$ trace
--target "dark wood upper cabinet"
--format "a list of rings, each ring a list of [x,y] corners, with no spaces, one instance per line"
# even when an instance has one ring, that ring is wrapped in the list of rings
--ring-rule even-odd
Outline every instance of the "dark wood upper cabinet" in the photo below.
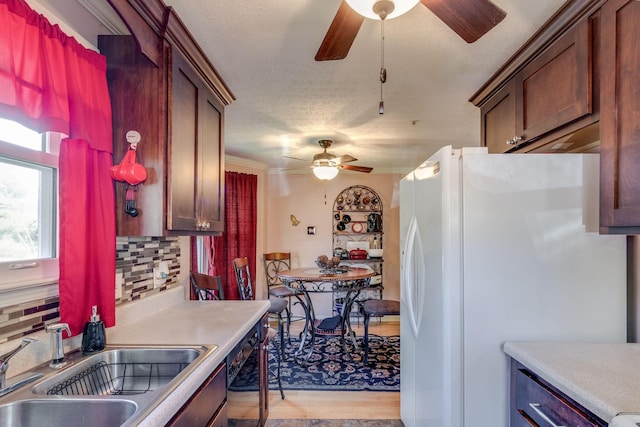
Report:
[[[118,163],[128,149],[124,136],[128,130],[138,130],[142,138],[137,151],[137,161],[147,168],[149,178],[136,188],[135,195],[139,216],[133,217],[125,212],[127,185],[116,182],[116,208],[117,234],[123,236],[139,235],[144,236],[213,234],[223,232],[224,210],[224,108],[232,102],[234,97],[173,10],[158,0],[110,0],[111,4],[126,22],[133,35],[127,36],[100,36],[98,42],[99,51],[107,58],[108,68],[107,75],[113,112],[114,162]]]
[[[640,234],[640,50],[637,45],[640,38],[640,2],[632,0],[609,0],[602,8],[602,60],[601,73],[602,77],[601,108],[601,156],[600,215],[601,233]]]
[[[598,1],[570,1],[535,34],[470,100],[481,109],[481,143],[492,153],[540,151],[586,151],[592,141],[577,140],[565,141],[563,146],[550,143],[598,122],[599,118],[599,80],[597,76],[598,48],[597,38],[599,33]],[[580,137],[591,137],[594,132],[581,132]]]
[[[561,37],[539,56],[526,66],[515,76],[516,136],[520,136],[524,142],[533,140],[553,130],[591,113],[592,109],[591,62],[591,53],[590,21],[585,19]]]
[[[482,142],[488,149],[489,153],[503,153],[512,149],[514,147],[508,142],[512,141],[517,134],[516,127],[516,89],[515,80],[511,80],[503,87],[485,104],[481,108],[481,124]]]
[[[169,166],[170,174],[168,182],[168,206],[167,229],[175,231],[186,230],[223,232],[223,198],[224,176],[222,136],[223,107],[194,70],[178,52],[174,52],[173,57],[171,96],[171,149]]]

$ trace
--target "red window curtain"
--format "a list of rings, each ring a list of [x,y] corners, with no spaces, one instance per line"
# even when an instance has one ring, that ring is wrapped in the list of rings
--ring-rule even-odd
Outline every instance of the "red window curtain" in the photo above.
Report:
[[[59,285],[61,321],[68,323],[73,336],[80,333],[91,312],[91,306],[96,305],[106,326],[115,325],[115,221],[113,184],[108,171],[112,161],[112,117],[106,77],[106,59],[101,55],[80,45],[75,39],[64,34],[57,25],[51,25],[48,20],[31,9],[24,0],[0,0],[0,116],[17,121],[37,131],[56,131],[69,135],[61,144],[59,167],[59,254],[60,274]]]
[[[225,299],[240,299],[232,263],[233,259],[239,257],[248,257],[251,276],[255,285],[256,263],[257,209],[257,176],[248,174],[226,171],[225,176],[225,230],[222,235],[213,237],[214,249],[214,274],[222,277]]]

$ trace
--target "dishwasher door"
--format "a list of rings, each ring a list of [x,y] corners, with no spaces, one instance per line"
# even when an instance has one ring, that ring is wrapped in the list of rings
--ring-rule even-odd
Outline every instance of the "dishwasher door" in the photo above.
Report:
[[[248,427],[261,426],[260,413],[260,366],[258,346],[259,340],[257,328],[254,328],[247,334],[227,357],[227,399],[228,427]]]

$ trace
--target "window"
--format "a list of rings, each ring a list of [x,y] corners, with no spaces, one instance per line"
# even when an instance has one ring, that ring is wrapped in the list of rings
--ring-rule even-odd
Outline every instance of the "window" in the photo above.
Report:
[[[58,280],[57,243],[57,231],[58,155],[60,141],[63,135],[51,132],[40,134],[9,120],[0,119],[0,290],[17,288],[37,284],[52,283]]]

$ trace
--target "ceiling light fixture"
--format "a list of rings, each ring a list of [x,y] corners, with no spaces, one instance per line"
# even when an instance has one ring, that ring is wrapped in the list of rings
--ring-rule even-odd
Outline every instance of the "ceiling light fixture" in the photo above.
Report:
[[[375,19],[392,19],[405,13],[412,9],[420,0],[346,0],[347,4],[355,11],[366,18]]]
[[[339,171],[337,167],[326,164],[324,165],[316,166],[312,169],[315,176],[320,179],[326,181],[330,180],[336,177]]]

